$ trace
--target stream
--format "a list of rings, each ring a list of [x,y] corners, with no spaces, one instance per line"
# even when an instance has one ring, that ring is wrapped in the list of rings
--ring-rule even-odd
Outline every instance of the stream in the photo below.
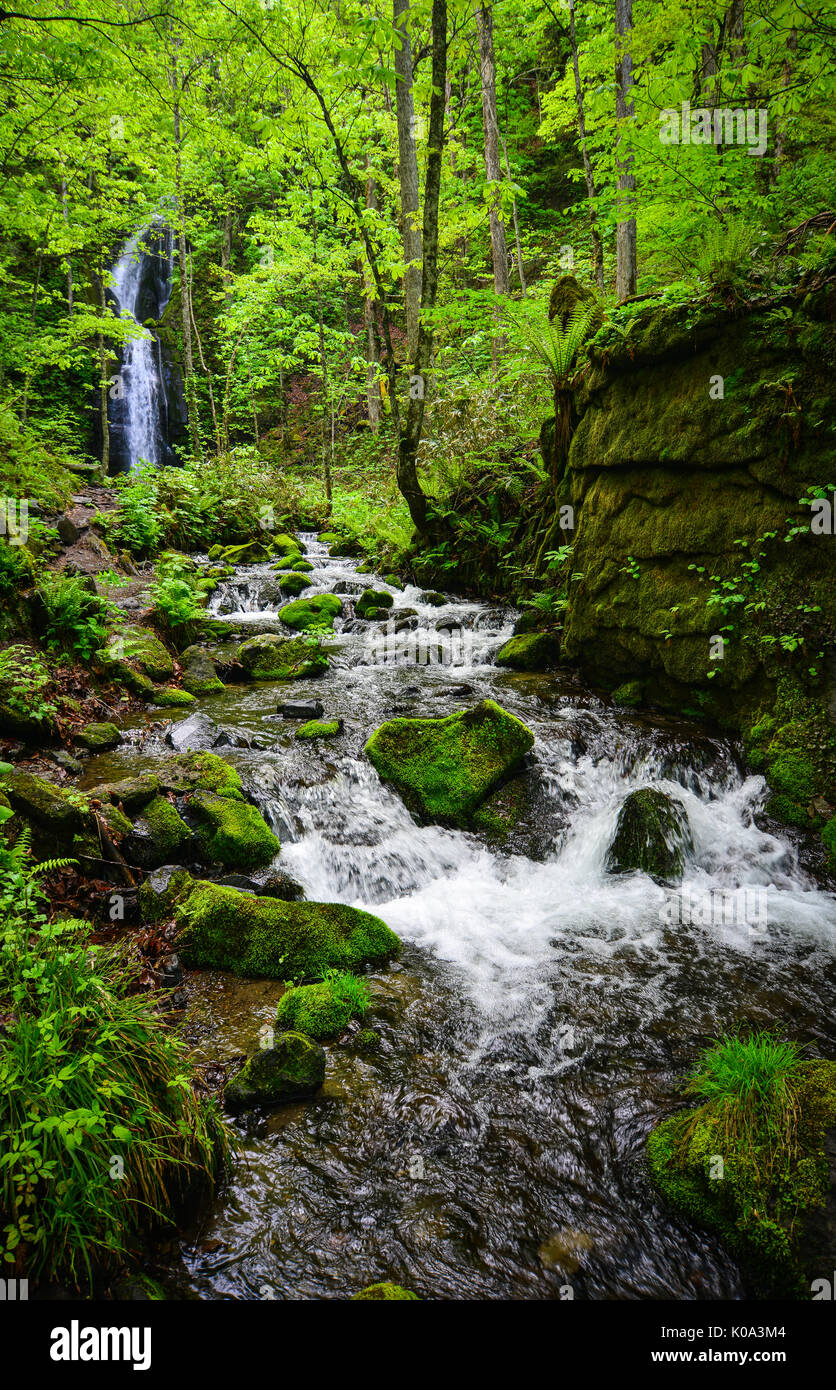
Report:
[[[373,1003],[364,1025],[382,1035],[377,1051],[331,1043],[325,1087],[314,1100],[236,1118],[242,1148],[228,1185],[171,1251],[167,1288],[172,1298],[341,1299],[378,1280],[394,1280],[427,1299],[739,1299],[749,1294],[741,1270],[717,1242],[662,1205],[647,1178],[643,1147],[650,1127],[682,1102],[677,1085],[707,1039],[740,1023],[785,1027],[818,1054],[836,1056],[833,1010],[836,900],[804,874],[791,841],[762,829],[763,778],[743,775],[731,745],[691,723],[619,710],[563,673],[515,675],[492,664],[513,629],[515,611],[459,599],[434,607],[413,587],[390,591],[408,615],[387,625],[353,619],[351,601],[367,587],[389,588],[305,534],[314,589],[341,593],[346,609],[329,644],[331,669],[319,680],[234,686],[195,705],[233,741],[217,750],[231,761],[283,844],[278,863],[304,886],[307,898],[366,907],[384,919],[405,943],[398,962],[368,974]],[[367,736],[393,715],[441,716],[487,697],[522,718],[536,735],[523,814],[508,839],[417,824],[362,755]],[[681,798],[694,838],[682,886],[664,889],[643,874],[608,875],[604,858],[627,792],[651,784]],[[209,972],[190,974],[184,1032],[200,1060],[225,1060],[257,1049],[259,1028],[270,1023],[282,985]],[[211,611],[237,632],[277,629],[278,575],[266,564],[241,567],[213,593]],[[162,712],[156,729],[134,728],[122,749],[91,761],[87,785],[148,765],[169,750]],[[330,741],[296,741],[297,723],[276,716],[279,702],[321,701],[325,719],[343,718],[342,735]]]

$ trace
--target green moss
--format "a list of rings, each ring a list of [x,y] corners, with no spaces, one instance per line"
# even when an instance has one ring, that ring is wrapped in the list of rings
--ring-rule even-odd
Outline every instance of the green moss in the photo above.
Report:
[[[769,798],[765,808],[768,814],[784,824],[793,825],[802,829],[810,829],[813,823],[805,806],[782,794],[778,794]]]
[[[164,796],[156,796],[144,807],[142,819],[146,822],[154,844],[155,857],[162,863],[171,861],[183,847],[191,841],[192,833],[177,811],[174,805]]]
[[[264,634],[245,641],[238,649],[238,661],[253,680],[276,681],[292,680],[319,676],[327,670],[328,660],[318,641],[307,637],[284,639],[275,634]]]
[[[279,841],[256,807],[244,802],[205,792],[195,792],[188,801],[188,812],[199,822],[196,832],[197,842],[203,856],[210,863],[218,862],[227,867],[246,870],[266,866],[280,850]]]
[[[224,691],[223,683],[218,676],[211,653],[204,647],[197,644],[190,646],[183,651],[179,658],[183,671],[183,683],[187,692],[194,696],[201,696]]]
[[[319,542],[326,546],[338,545],[343,539],[338,533],[331,531],[327,531],[320,534],[318,538]]]
[[[159,779],[154,773],[144,772],[133,778],[127,778],[115,783],[103,784],[95,789],[95,795],[101,799],[123,804],[128,810],[144,804],[153,798],[160,789]]]
[[[524,724],[489,699],[470,710],[438,719],[397,719],[384,724],[370,737],[365,750],[380,776],[397,789],[412,812],[424,819],[463,826],[469,825],[478,806],[517,767],[534,743],[534,736]]]
[[[116,725],[110,722],[90,723],[76,734],[76,739],[89,751],[95,753],[114,748],[121,740],[120,732]]]
[[[157,768],[160,787],[179,794],[197,790],[213,792],[222,797],[238,801],[244,800],[240,776],[234,768],[218,755],[210,752],[189,752],[160,763]]]
[[[636,707],[642,704],[643,696],[643,683],[637,680],[624,683],[612,692],[612,699],[614,704],[625,707]]]
[[[15,770],[3,775],[4,789],[14,809],[28,819],[48,828],[58,835],[68,835],[90,827],[91,819],[87,798],[82,793],[66,790],[44,779],[23,771]]]
[[[186,869],[177,867],[170,874],[165,870],[150,873],[140,887],[138,897],[143,920],[152,923],[166,920],[174,915],[177,906],[186,899],[192,888],[194,881]]]
[[[555,663],[559,656],[559,642],[552,633],[531,633],[512,637],[496,655],[496,665],[527,671],[542,671]]]
[[[279,615],[283,623],[298,631],[318,630],[333,631],[333,620],[342,613],[342,600],[335,594],[316,594],[305,599],[285,605],[281,609]]]
[[[172,658],[159,638],[149,629],[133,626],[124,626],[113,632],[108,640],[106,650],[118,661],[127,661],[137,666],[142,673],[153,681],[165,681],[171,678],[174,670]]]
[[[421,1301],[417,1295],[396,1284],[388,1282],[382,1282],[367,1287],[354,1295],[351,1301]]]
[[[283,575],[279,581],[279,586],[283,594],[298,595],[311,586],[312,582],[305,573],[299,573],[295,568]]]
[[[177,944],[185,961],[194,966],[231,970],[239,975],[283,979],[318,979],[329,966],[354,971],[370,962],[386,959],[398,953],[401,943],[381,919],[345,905],[285,901],[269,898],[260,898],[208,882],[198,881],[176,909],[177,923],[185,929]]]
[[[815,795],[817,780],[815,770],[809,758],[799,749],[792,749],[780,753],[767,763],[767,777],[770,784],[777,792],[782,793],[795,802],[807,802]]]
[[[318,1040],[336,1036],[345,1029],[352,1018],[363,1016],[366,994],[362,981],[352,981],[353,989],[344,988],[341,972],[333,972],[331,977],[320,983],[295,987],[287,991],[279,1001],[276,1017],[276,1027],[296,1029]]]
[[[814,1221],[827,1196],[828,1165],[824,1150],[826,1132],[836,1124],[836,1063],[824,1061],[801,1062],[795,1089],[796,1112],[799,1117],[793,1150],[784,1149],[776,1158],[763,1142],[731,1152],[722,1123],[711,1104],[674,1115],[660,1123],[648,1136],[647,1151],[651,1176],[668,1202],[696,1222],[716,1232],[734,1253],[748,1262],[762,1296],[809,1296],[809,1284],[799,1259],[799,1239],[806,1221]],[[717,1158],[722,1158],[722,1177],[711,1176],[718,1171]]]
[[[662,792],[651,788],[643,788],[629,794],[620,811],[615,834],[607,856],[607,866],[610,872],[620,873],[640,870],[663,882],[675,880],[681,876],[686,848],[692,843],[686,814],[682,806]]]
[[[836,816],[833,816],[826,824],[821,832],[821,839],[830,857],[831,868],[836,869]]]
[[[355,606],[355,612],[357,617],[362,619],[380,615],[380,610],[387,610],[392,608],[394,601],[393,596],[386,591],[380,590],[366,589],[357,600]]]
[[[373,1029],[364,1028],[359,1030],[354,1037],[352,1041],[355,1049],[362,1052],[373,1052],[379,1049],[381,1041],[381,1037],[380,1033]]]
[[[277,1036],[272,1047],[261,1050],[248,1059],[241,1070],[225,1088],[224,1101],[229,1109],[236,1110],[261,1105],[268,1105],[311,1097],[321,1086],[325,1077],[326,1060],[324,1051],[309,1038],[298,1032],[288,1031]]]
[[[178,707],[190,705],[195,702],[195,695],[183,689],[170,686],[154,691],[154,703],[162,707]]]
[[[330,738],[340,734],[342,727],[342,721],[338,719],[333,721],[325,721],[311,720],[301,726],[296,732],[296,737],[302,739]]]

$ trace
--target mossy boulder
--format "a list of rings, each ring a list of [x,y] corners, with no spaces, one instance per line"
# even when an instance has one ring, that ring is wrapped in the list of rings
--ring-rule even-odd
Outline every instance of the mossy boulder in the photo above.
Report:
[[[383,780],[388,782],[400,793],[409,809],[421,819],[465,827],[470,824],[479,805],[518,767],[535,740],[532,731],[490,699],[471,709],[439,719],[396,719],[383,724],[369,739],[365,751]]]
[[[155,690],[153,698],[155,704],[161,707],[184,707],[195,703],[195,695],[184,689],[169,686],[161,689]]]
[[[342,542],[343,538],[340,534],[334,531],[326,531],[321,533],[318,538],[319,542],[326,546],[338,545]]]
[[[160,787],[179,795],[198,790],[213,792],[219,796],[239,801],[244,800],[240,776],[234,768],[218,755],[208,751],[183,753],[157,764],[156,773]]]
[[[104,752],[117,746],[121,740],[121,734],[116,725],[110,722],[89,723],[75,735],[77,742],[92,753]]]
[[[643,682],[637,681],[624,682],[613,691],[612,696],[613,703],[622,707],[634,708],[641,705],[643,698]]]
[[[66,790],[42,778],[21,770],[15,770],[3,775],[4,789],[13,808],[27,820],[48,829],[60,837],[67,837],[91,826],[92,822],[87,797],[80,793]]]
[[[154,923],[166,920],[174,915],[177,907],[188,895],[195,881],[186,869],[176,864],[162,865],[150,874],[140,886],[138,900],[144,921]]]
[[[351,996],[341,988],[339,979],[329,979],[320,983],[290,988],[279,1001],[276,1017],[276,1027],[295,1029],[316,1039],[325,1039],[335,1037],[345,1029],[355,1014]]]
[[[325,1077],[326,1057],[323,1049],[303,1034],[289,1031],[277,1036],[272,1047],[261,1050],[248,1059],[241,1070],[227,1085],[224,1092],[224,1102],[227,1108],[235,1111],[252,1107],[272,1105],[313,1096],[322,1085]]]
[[[390,1282],[381,1282],[367,1287],[354,1295],[351,1301],[421,1301],[416,1294],[405,1289],[401,1286]]]
[[[328,668],[328,659],[317,639],[304,636],[288,639],[283,638],[277,634],[267,633],[249,639],[240,645],[238,652],[238,660],[249,677],[257,681],[287,681],[321,676]]]
[[[296,737],[303,740],[326,739],[337,736],[341,732],[343,725],[341,719],[330,721],[311,720],[301,726],[296,732]]]
[[[558,638],[552,633],[534,632],[527,634],[515,635],[500,649],[496,656],[496,665],[523,671],[544,671],[558,660],[560,652]]]
[[[619,873],[641,870],[661,882],[672,882],[681,877],[686,849],[691,847],[691,835],[686,812],[680,803],[659,790],[644,788],[629,794],[621,807],[614,837],[607,854],[607,867],[610,872]]]
[[[312,582],[306,574],[298,572],[295,568],[281,576],[278,586],[284,595],[298,595],[311,586]]]
[[[123,804],[130,811],[150,801],[160,790],[160,779],[152,772],[143,772],[134,777],[126,778],[116,782],[103,784],[96,788],[94,794],[100,799]]]
[[[141,814],[134,822],[126,847],[129,861],[144,868],[154,868],[169,863],[185,850],[193,840],[192,832],[175,807],[165,796],[157,795],[145,805]]]
[[[775,1141],[767,1142],[757,1132],[749,1144],[730,1137],[721,1112],[709,1103],[668,1117],[652,1130],[646,1143],[651,1177],[669,1204],[698,1224],[718,1234],[730,1250],[747,1264],[759,1297],[810,1297],[810,1277],[820,1272],[831,1278],[832,1265],[819,1269],[805,1268],[804,1240],[820,1221],[829,1186],[828,1137],[836,1127],[836,1061],[802,1061],[792,1085],[795,1120],[794,1144],[775,1153]],[[716,1156],[723,1157],[722,1178],[717,1177]]]
[[[197,821],[196,838],[202,857],[209,863],[220,863],[227,867],[246,870],[266,866],[280,851],[279,841],[256,807],[247,803],[208,792],[197,792],[189,797],[187,804],[188,814]]]
[[[93,667],[96,673],[115,684],[123,686],[133,694],[144,699],[152,699],[155,693],[153,681],[128,660],[117,655],[118,648],[112,646],[98,650],[93,659]]]
[[[355,606],[355,613],[358,618],[365,619],[374,619],[385,615],[385,611],[392,608],[394,601],[393,596],[385,590],[366,589],[357,600]]]
[[[203,646],[196,644],[187,648],[179,657],[183,672],[183,683],[185,690],[193,696],[201,696],[223,691],[224,686],[218,675],[210,652]]]
[[[311,631],[316,630],[333,631],[333,620],[342,613],[342,600],[335,594],[315,594],[305,599],[290,603],[281,608],[279,615],[282,622],[296,631]]]
[[[174,672],[173,659],[158,636],[149,629],[136,626],[123,626],[110,635],[105,649],[117,662],[126,661],[137,667],[141,673],[153,681],[163,682],[169,680]]]
[[[281,979],[318,979],[329,966],[355,971],[369,962],[385,960],[399,952],[401,942],[382,920],[369,913],[343,905],[284,901],[272,898],[260,898],[206,881],[196,881],[176,908],[176,920],[183,930],[177,947],[186,963],[206,968],[228,969],[239,975]]]

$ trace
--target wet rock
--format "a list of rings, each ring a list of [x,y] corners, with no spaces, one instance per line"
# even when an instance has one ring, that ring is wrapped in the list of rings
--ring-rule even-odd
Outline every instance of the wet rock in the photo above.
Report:
[[[42,778],[20,770],[15,770],[3,776],[4,789],[13,808],[27,819],[51,830],[58,835],[66,836],[82,830],[91,824],[91,814],[86,805],[86,798],[78,799],[78,793],[68,791]]]
[[[65,750],[61,749],[62,750],[50,751],[47,755],[54,764],[72,775],[79,775],[82,771],[82,763]]]
[[[186,691],[194,696],[205,695],[224,690],[223,682],[219,678],[211,654],[205,647],[198,645],[191,645],[178,657],[183,670],[183,685]]]
[[[175,905],[175,919],[183,930],[177,944],[181,957],[187,966],[233,970],[236,974],[261,978],[317,980],[328,966],[355,970],[369,962],[386,960],[399,952],[400,942],[382,920],[367,912],[339,904],[286,901],[264,896],[255,897],[206,881],[196,881]]]
[[[196,713],[184,720],[174,724],[165,736],[165,742],[179,752],[207,750],[213,747],[219,735],[218,726],[204,714]]]
[[[121,740],[120,730],[113,723],[107,722],[89,724],[75,735],[77,742],[92,753],[104,752],[117,746]]]
[[[274,634],[267,634],[245,641],[239,649],[238,657],[243,668],[253,680],[291,680],[321,676],[328,669],[328,659],[318,641],[302,637],[284,639]]]
[[[324,1050],[304,1034],[289,1031],[276,1036],[273,1047],[262,1049],[249,1059],[241,1070],[225,1087],[224,1102],[227,1108],[234,1111],[264,1105],[269,1105],[310,1097],[322,1086],[325,1078],[326,1059]]]
[[[101,799],[123,804],[129,811],[149,801],[158,793],[160,786],[159,778],[151,772],[144,772],[135,777],[125,779],[113,783],[103,784],[96,788],[94,794]]]
[[[145,920],[151,922],[161,921],[171,916],[178,902],[182,901],[189,893],[194,881],[186,869],[176,864],[168,864],[160,867],[148,875],[139,890],[138,899],[140,909]]]
[[[182,985],[184,978],[184,972],[179,957],[176,953],[172,953],[163,959],[160,965],[163,985],[168,988],[177,988]]]
[[[435,622],[435,630],[439,632],[447,632],[460,630],[462,626],[460,619],[456,617],[440,618]]]
[[[125,842],[125,854],[129,862],[142,868],[155,868],[170,862],[177,854],[182,854],[192,842],[192,832],[175,807],[165,796],[157,795],[145,807],[141,816],[135,821]]]
[[[199,789],[209,791],[227,798],[240,801],[244,800],[240,776],[232,766],[215,753],[206,751],[184,753],[158,764],[156,769],[161,787],[180,795]]]
[[[283,595],[299,595],[307,588],[311,586],[312,581],[305,574],[292,569],[284,575],[279,582],[279,586]]]
[[[636,707],[641,705],[643,697],[643,683],[638,680],[622,683],[612,694],[612,700],[615,705],[626,707]]]
[[[392,609],[394,602],[393,596],[385,590],[365,589],[355,604],[355,617],[366,620],[374,620],[384,617],[388,617],[388,610]]]
[[[399,634],[405,631],[414,631],[420,626],[420,618],[417,616],[405,618],[397,621],[393,618],[395,624],[394,629],[395,634]]]
[[[333,631],[333,619],[342,613],[342,601],[334,594],[314,594],[308,597],[286,605],[280,609],[279,616],[282,622],[296,631]]]
[[[312,720],[317,719],[322,715],[324,707],[320,702],[311,702],[291,701],[279,705],[278,711],[285,719]]]
[[[607,867],[610,872],[619,873],[641,870],[662,883],[676,882],[681,876],[686,851],[692,847],[690,827],[684,807],[677,801],[656,789],[644,788],[633,792],[627,797],[620,811],[615,834],[607,856]]]
[[[558,660],[560,653],[559,641],[555,635],[550,633],[536,632],[513,637],[501,648],[496,657],[496,665],[524,671],[542,671],[547,669]]]
[[[420,594],[420,600],[423,604],[431,606],[438,607],[447,605],[450,600],[443,594],[436,591],[425,591]]]
[[[160,707],[186,707],[195,703],[195,695],[177,687],[169,686],[154,691],[153,702]]]
[[[257,891],[260,895],[270,897],[289,902],[296,902],[304,900],[305,892],[302,886],[288,874],[282,871],[271,871],[261,883]]]
[[[465,827],[470,824],[475,810],[508,775],[518,767],[534,742],[533,734],[522,722],[488,699],[469,710],[438,719],[396,719],[381,726],[368,741],[365,751],[381,777],[395,787],[412,813],[425,820]]]
[[[81,530],[68,513],[59,518],[56,527],[60,541],[66,547],[74,545],[79,539],[81,535]]]
[[[220,863],[228,867],[255,868],[268,864],[280,850],[279,841],[255,806],[206,792],[197,791],[188,800],[188,814],[198,821],[196,839],[202,857],[211,863]]]
[[[316,720],[309,721],[296,730],[296,739],[311,740],[332,738],[340,734],[343,728],[342,718],[331,721],[324,722]]]
[[[126,661],[138,667],[139,671],[153,681],[163,682],[169,680],[174,674],[173,659],[157,635],[148,629],[137,626],[125,626],[112,633],[106,645],[105,651],[113,656],[117,662]]]

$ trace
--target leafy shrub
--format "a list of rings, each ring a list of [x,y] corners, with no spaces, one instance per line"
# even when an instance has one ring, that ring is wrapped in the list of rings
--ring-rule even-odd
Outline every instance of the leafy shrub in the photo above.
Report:
[[[43,692],[50,683],[50,674],[40,656],[33,648],[16,643],[0,652],[0,688],[3,694],[3,700],[12,712],[26,719],[48,722],[57,714],[55,705],[46,699]]]
[[[44,607],[46,638],[50,646],[71,651],[88,661],[93,653],[101,647],[108,631],[109,624],[118,611],[115,605],[88,589],[83,578],[47,572],[37,588]]]

